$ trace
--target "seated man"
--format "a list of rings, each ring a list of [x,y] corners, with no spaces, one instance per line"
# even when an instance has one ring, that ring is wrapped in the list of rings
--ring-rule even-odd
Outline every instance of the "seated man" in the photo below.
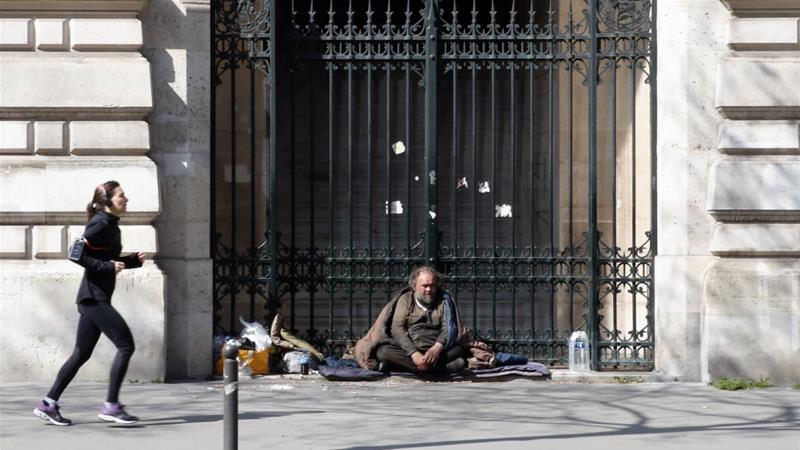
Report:
[[[409,290],[398,297],[391,320],[389,341],[377,347],[376,357],[380,364],[380,370],[410,371],[422,375],[433,375],[459,371],[467,367],[464,350],[458,341],[463,336],[454,302],[438,289],[439,275],[432,267],[420,267],[413,271],[409,278]]]

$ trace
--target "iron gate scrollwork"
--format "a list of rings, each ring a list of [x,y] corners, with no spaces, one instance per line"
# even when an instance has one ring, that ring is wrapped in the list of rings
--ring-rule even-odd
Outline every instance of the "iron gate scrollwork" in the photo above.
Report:
[[[520,353],[545,364],[564,365],[570,332],[583,329],[590,336],[594,368],[652,369],[654,340],[652,283],[655,242],[655,2],[643,0],[537,0],[476,2],[472,0],[299,0],[279,2],[264,0],[212,0],[212,242],[215,334],[235,333],[239,317],[266,322],[281,306],[291,328],[325,353],[338,354],[364,333],[392,292],[403,286],[410,269],[423,263],[437,266],[473,333],[499,350]]]

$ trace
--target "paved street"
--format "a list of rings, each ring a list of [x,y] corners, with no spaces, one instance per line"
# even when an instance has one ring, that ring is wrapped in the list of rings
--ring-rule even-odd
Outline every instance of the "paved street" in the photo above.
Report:
[[[674,448],[800,450],[800,392],[787,387],[730,392],[695,383],[573,384],[561,382],[520,380],[477,383],[431,383],[400,379],[364,383],[330,382],[314,376],[274,376],[242,381],[240,395],[239,449],[531,449],[670,449]],[[61,398],[63,414],[75,423],[69,427],[54,427],[32,415],[33,406],[48,387],[45,383],[5,383],[0,389],[0,450],[33,450],[222,449],[222,382],[209,381],[166,384],[125,383],[121,396],[129,411],[144,419],[136,426],[119,426],[98,421],[96,414],[107,387],[104,383],[75,382]]]

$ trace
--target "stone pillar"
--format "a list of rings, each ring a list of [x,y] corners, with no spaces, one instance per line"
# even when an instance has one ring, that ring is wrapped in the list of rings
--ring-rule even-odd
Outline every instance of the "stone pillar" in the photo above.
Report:
[[[68,242],[83,231],[85,208],[98,184],[111,179],[119,180],[130,199],[129,214],[121,222],[123,251],[143,251],[153,258],[157,251],[157,234],[151,223],[161,211],[157,167],[147,154],[150,150],[150,127],[145,118],[152,108],[150,64],[140,52],[142,44],[142,24],[137,17],[143,1],[48,0],[40,1],[5,1],[0,4],[0,73],[0,239],[0,345],[3,349],[0,380],[51,380],[73,349],[78,315],[74,301],[83,269],[65,259]],[[164,276],[151,259],[141,269],[125,271],[119,275],[113,303],[130,324],[137,346],[126,378],[147,381],[165,378],[165,351]],[[115,349],[107,339],[102,339],[93,357],[77,376],[88,380],[106,379]]]
[[[171,378],[192,378],[209,376],[212,370],[212,278],[209,245],[210,196],[209,93],[211,86],[209,75],[210,22],[208,0],[150,0],[141,13],[144,26],[144,54],[152,64],[154,103],[149,119],[153,132],[153,150],[150,154],[163,172],[163,211],[155,223],[160,239],[158,264],[164,270],[169,281],[166,287],[167,305],[167,375]]]
[[[708,168],[719,158],[717,150],[717,128],[721,120],[714,106],[715,79],[718,61],[727,50],[725,46],[728,24],[728,12],[718,0],[658,0],[657,133],[657,213],[658,251],[655,261],[655,368],[663,375],[680,380],[701,380],[701,328],[703,304],[703,271],[714,261],[709,252],[709,243],[714,221],[707,211]]]
[[[790,384],[800,382],[800,180],[800,28],[800,3],[780,0],[727,0],[722,2],[730,9],[726,53],[717,63],[715,107],[722,117],[717,143],[718,156],[709,176],[707,211],[717,220],[711,236],[710,252],[717,257],[707,272],[703,283],[703,380],[711,380],[723,377],[766,377],[776,384]]]

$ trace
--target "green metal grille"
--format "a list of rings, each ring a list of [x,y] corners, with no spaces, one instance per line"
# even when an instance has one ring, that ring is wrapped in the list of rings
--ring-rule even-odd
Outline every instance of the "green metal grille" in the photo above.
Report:
[[[290,326],[325,353],[339,354],[365,332],[392,291],[401,288],[414,265],[436,265],[474,334],[499,350],[515,352],[554,366],[566,363],[568,337],[575,330],[586,330],[592,344],[593,368],[653,368],[653,275],[655,187],[655,2],[638,0],[421,1],[302,1],[212,0],[212,257],[214,261],[214,333],[236,333],[240,314],[249,320],[268,321],[279,306],[285,310]]]

